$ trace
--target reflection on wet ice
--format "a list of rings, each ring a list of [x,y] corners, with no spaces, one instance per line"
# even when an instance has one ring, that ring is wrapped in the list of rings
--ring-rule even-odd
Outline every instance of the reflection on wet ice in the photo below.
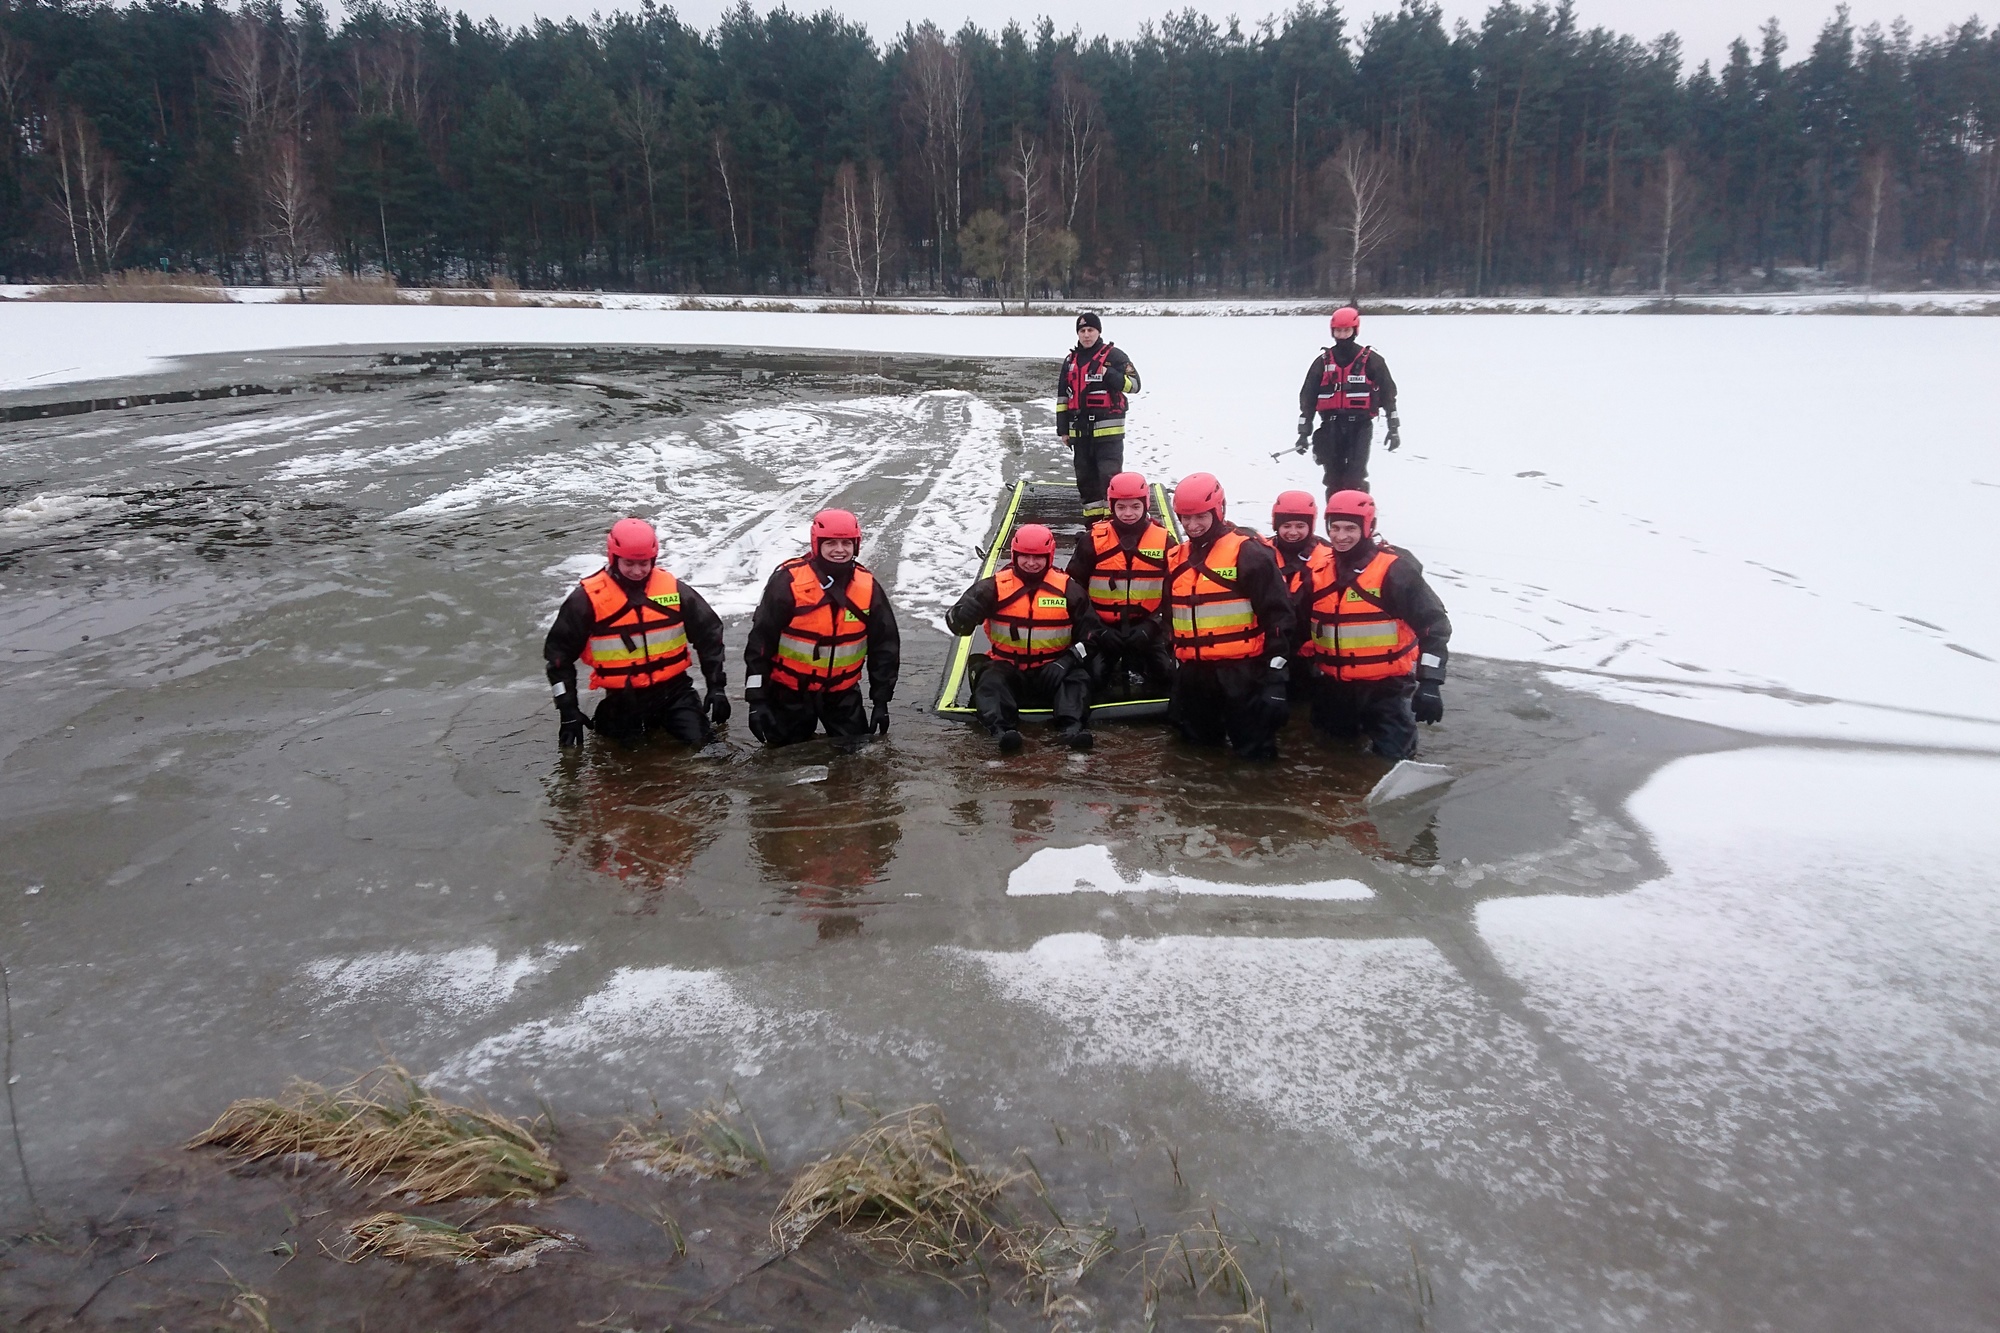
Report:
[[[877,766],[850,761],[833,764],[833,781],[786,783],[752,795],[749,821],[753,856],[766,882],[780,887],[787,906],[815,926],[819,939],[830,940],[859,934],[870,910],[881,906],[881,896],[867,891],[886,877],[900,844],[905,807],[893,780]]]
[[[730,793],[713,782],[712,770],[681,747],[663,745],[632,752],[597,745],[588,756],[568,757],[546,780],[550,813],[546,821],[569,855],[593,872],[619,880],[633,897],[627,910],[644,916],[657,912],[663,894],[681,885],[693,860],[710,846],[730,809]]]

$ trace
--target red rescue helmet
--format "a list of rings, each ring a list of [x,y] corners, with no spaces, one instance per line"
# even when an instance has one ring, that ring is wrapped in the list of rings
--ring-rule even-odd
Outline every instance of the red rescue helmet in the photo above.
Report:
[[[1376,505],[1370,493],[1355,490],[1344,490],[1335,493],[1328,498],[1325,510],[1326,521],[1344,520],[1356,522],[1361,526],[1364,537],[1373,537],[1376,519]]]
[[[658,559],[658,541],[656,532],[652,525],[641,519],[630,517],[616,521],[610,529],[606,541],[606,554],[609,559],[619,558],[650,561]]]
[[[1284,520],[1304,518],[1309,524],[1318,518],[1319,504],[1308,491],[1292,490],[1280,494],[1273,503],[1272,522],[1274,530]]]
[[[819,511],[813,518],[811,529],[811,543],[814,554],[818,553],[821,541],[829,538],[854,540],[858,547],[862,537],[861,527],[855,515],[849,511],[829,508]]]
[[[1111,478],[1107,486],[1107,503],[1123,500],[1149,500],[1149,487],[1143,475],[1136,472],[1120,472]]]
[[[1358,333],[1360,321],[1360,312],[1355,307],[1347,306],[1334,311],[1329,324],[1333,334],[1337,339],[1343,329]]]
[[[1056,547],[1055,537],[1051,529],[1041,524],[1028,524],[1016,529],[1012,537],[1011,550],[1016,555],[1029,555],[1053,557]]]
[[[1213,510],[1218,521],[1224,518],[1226,510],[1226,498],[1222,485],[1213,474],[1198,472],[1182,479],[1175,488],[1173,496],[1173,507],[1176,514],[1184,517]]]

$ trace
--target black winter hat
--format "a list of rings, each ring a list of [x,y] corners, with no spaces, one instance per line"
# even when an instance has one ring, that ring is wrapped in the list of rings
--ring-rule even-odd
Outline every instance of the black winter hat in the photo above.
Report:
[[[1079,331],[1086,327],[1092,328],[1102,332],[1102,325],[1100,316],[1094,312],[1084,312],[1077,317],[1075,328]]]

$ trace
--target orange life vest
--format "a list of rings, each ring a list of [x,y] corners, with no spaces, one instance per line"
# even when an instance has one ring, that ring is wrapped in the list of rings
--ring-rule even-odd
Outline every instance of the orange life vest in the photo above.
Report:
[[[1324,365],[1315,409],[1322,413],[1345,412],[1365,412],[1370,418],[1377,414],[1380,389],[1370,374],[1371,349],[1363,346],[1352,361],[1344,368],[1335,362],[1332,348],[1324,349]]]
[[[1303,562],[1288,557],[1273,538],[1264,538],[1265,544],[1271,548],[1276,559],[1290,595],[1295,596],[1315,579],[1319,570],[1330,565],[1333,553],[1330,545],[1323,537],[1309,537]]]
[[[1169,533],[1161,524],[1149,521],[1138,537],[1135,548],[1127,552],[1111,520],[1096,522],[1091,528],[1095,557],[1087,592],[1093,608],[1104,621],[1116,624],[1129,612],[1156,613],[1163,599]]]
[[[1245,543],[1260,539],[1240,531],[1231,531],[1219,537],[1209,549],[1203,561],[1213,578],[1195,564],[1192,543],[1179,544],[1169,554],[1167,599],[1175,657],[1181,661],[1235,661],[1264,654],[1265,637],[1251,601],[1235,587],[1240,553]]]
[[[770,676],[772,682],[797,691],[831,693],[857,686],[867,655],[868,614],[874,600],[875,582],[871,573],[857,562],[843,594],[853,610],[837,605],[806,557],[789,560],[794,613],[778,641]]]
[[[1049,663],[1070,649],[1073,639],[1073,628],[1067,603],[1072,584],[1065,572],[1050,567],[1039,584],[1025,582],[1010,566],[995,574],[997,605],[984,624],[993,657],[1025,670]]]
[[[636,688],[662,684],[688,672],[689,653],[678,582],[673,575],[655,566],[643,591],[631,595],[605,568],[583,579],[580,584],[591,601],[594,621],[581,658],[591,669],[590,688],[605,689]]]
[[[1410,625],[1388,613],[1380,600],[1387,575],[1399,554],[1386,548],[1379,550],[1346,588],[1339,586],[1332,561],[1315,574],[1311,612],[1311,654],[1321,674],[1342,682],[1392,679],[1414,674],[1418,653],[1417,636]]]

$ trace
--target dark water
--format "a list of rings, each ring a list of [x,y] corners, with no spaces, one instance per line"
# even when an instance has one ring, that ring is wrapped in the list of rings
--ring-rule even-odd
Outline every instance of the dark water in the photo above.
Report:
[[[1666,759],[1736,739],[1560,692],[1522,668],[1462,659],[1425,757],[1462,775],[1442,802],[1379,819],[1360,800],[1384,766],[1292,732],[1278,765],[1250,767],[1181,747],[1154,725],[1108,726],[1087,758],[1039,742],[1003,763],[983,738],[928,713],[947,643],[934,618],[966,580],[1000,481],[1057,473],[1034,368],[704,352],[400,357],[299,355],[187,367],[173,383],[255,382],[292,391],[1,426],[0,937],[12,979],[21,1134],[45,1205],[82,1208],[140,1152],[171,1146],[232,1099],[396,1057],[463,1094],[590,1117],[739,1096],[782,1160],[797,1160],[839,1133],[839,1093],[896,1105],[936,1099],[979,1144],[1053,1152],[1079,1138],[1104,1148],[1057,1184],[1079,1208],[1118,1212],[1152,1146],[1169,1144],[1192,1183],[1284,1253],[1317,1327],[1800,1327],[1782,1301],[1740,1324],[1731,1312],[1769,1276],[1755,1265],[1715,1278],[1702,1261],[1704,1229],[1754,1220],[1756,1201],[1692,1183],[1706,1170],[1568,1052],[1481,943],[1473,912],[1495,895],[1623,893],[1658,870],[1619,801]],[[729,614],[732,656],[763,576],[824,502],[856,508],[903,615],[907,662],[889,739],[855,754],[735,745],[713,760],[670,748],[559,753],[538,656],[545,622],[617,512],[656,515],[674,565]]]

